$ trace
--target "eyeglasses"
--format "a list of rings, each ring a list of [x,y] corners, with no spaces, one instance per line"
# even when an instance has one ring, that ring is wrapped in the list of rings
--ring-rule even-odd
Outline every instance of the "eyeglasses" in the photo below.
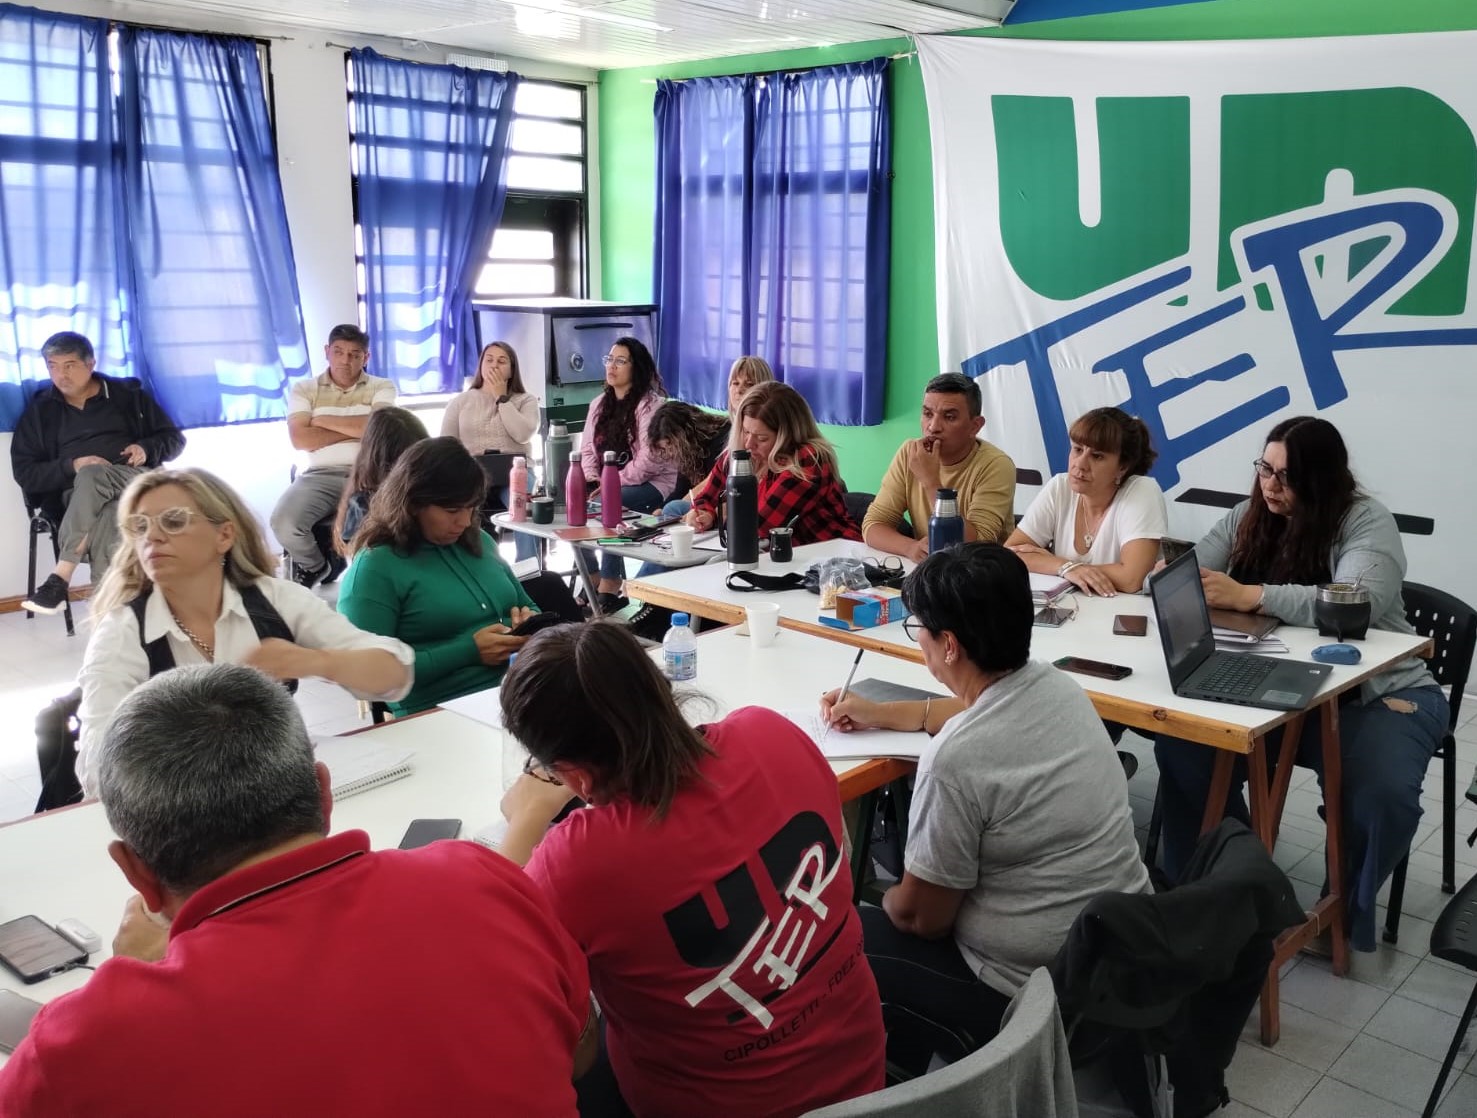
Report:
[[[1263,459],[1259,458],[1253,461],[1254,470],[1260,478],[1265,479],[1275,478],[1280,486],[1288,487],[1290,483],[1287,469],[1275,469]]]
[[[139,538],[148,534],[153,523],[157,522],[161,530],[167,535],[174,536],[184,532],[195,518],[204,515],[194,510],[182,507],[172,507],[164,510],[155,516],[139,513],[132,514],[124,518],[120,524],[122,532],[129,537]]]
[[[907,616],[902,622],[902,627],[905,634],[915,643],[919,641],[919,632],[927,628],[920,620],[912,616]]]
[[[629,358],[606,355],[601,359],[604,365],[617,368],[626,366],[630,364]]]
[[[547,784],[558,786],[562,786],[563,782],[560,778],[530,755],[525,759],[522,770],[523,773]]]

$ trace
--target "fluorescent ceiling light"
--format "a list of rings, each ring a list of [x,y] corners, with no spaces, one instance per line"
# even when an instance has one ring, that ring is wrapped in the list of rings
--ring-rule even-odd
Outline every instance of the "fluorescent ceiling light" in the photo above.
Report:
[[[517,8],[533,9],[564,17],[572,17],[651,31],[660,33],[671,32],[672,28],[654,21],[595,9],[580,8],[563,0],[504,0]]]
[[[997,24],[1002,24],[1015,5],[1016,0],[911,0],[922,7],[945,9],[976,18],[983,22]]]

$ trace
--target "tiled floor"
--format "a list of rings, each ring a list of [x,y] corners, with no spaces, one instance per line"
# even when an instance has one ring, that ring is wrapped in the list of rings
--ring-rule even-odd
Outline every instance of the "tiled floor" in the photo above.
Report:
[[[1411,862],[1398,949],[1382,944],[1374,954],[1355,956],[1350,977],[1334,978],[1326,961],[1304,956],[1290,964],[1282,984],[1282,1037],[1275,1049],[1264,1049],[1257,1040],[1255,1013],[1248,1025],[1228,1077],[1234,1104],[1220,1113],[1234,1118],[1393,1118],[1419,1114],[1475,976],[1428,956],[1430,926],[1447,899],[1440,891],[1439,768],[1433,764],[1426,781],[1425,814]],[[34,716],[45,704],[69,690],[82,657],[87,632],[85,604],[78,612],[78,636],[67,638],[60,617],[25,620],[23,613],[0,614],[0,821],[30,813],[39,791],[34,748]],[[1321,879],[1321,825],[1316,814],[1318,794],[1310,773],[1297,772],[1276,856],[1306,903],[1315,900]],[[356,703],[345,693],[324,683],[307,682],[297,692],[306,720],[315,733],[332,733],[360,725]],[[1445,1118],[1477,1116],[1477,1036],[1469,1035],[1438,1114]],[[1129,793],[1141,836],[1149,818],[1157,779],[1150,743],[1129,733],[1123,743],[1141,762]],[[1458,783],[1463,791],[1477,761],[1477,699],[1468,699],[1458,737]],[[1458,883],[1477,872],[1477,853],[1458,840]],[[1477,811],[1463,800],[1456,820],[1462,837],[1477,824]]]

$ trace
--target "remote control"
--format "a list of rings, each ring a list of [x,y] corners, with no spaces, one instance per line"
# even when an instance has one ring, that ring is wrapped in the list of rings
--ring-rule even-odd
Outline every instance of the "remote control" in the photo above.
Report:
[[[97,933],[79,919],[69,918],[56,923],[55,930],[62,936],[90,955],[100,950],[102,945],[101,940]]]

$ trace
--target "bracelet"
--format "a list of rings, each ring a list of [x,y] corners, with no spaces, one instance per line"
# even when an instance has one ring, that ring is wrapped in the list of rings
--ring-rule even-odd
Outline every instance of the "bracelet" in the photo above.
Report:
[[[931,706],[931,696],[925,699],[925,705],[920,724],[919,730],[926,732],[928,716]]]
[[[1057,577],[1064,577],[1071,570],[1084,565],[1081,561],[1068,560],[1062,564],[1057,573]]]

